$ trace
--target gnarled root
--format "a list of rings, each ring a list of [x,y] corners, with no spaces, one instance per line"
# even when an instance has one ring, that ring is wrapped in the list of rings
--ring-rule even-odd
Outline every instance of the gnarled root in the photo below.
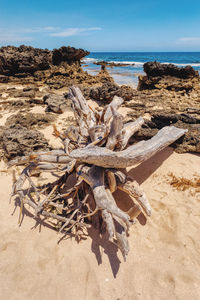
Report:
[[[19,223],[21,221],[23,206],[28,205],[32,208],[34,217],[45,216],[44,222],[48,222],[63,233],[73,233],[78,240],[81,236],[80,228],[84,235],[84,229],[88,228],[91,224],[100,229],[103,221],[105,225],[111,242],[117,244],[125,260],[129,250],[128,237],[129,227],[137,216],[143,211],[147,216],[151,216],[151,209],[148,199],[136,181],[128,176],[124,168],[144,161],[183,135],[187,131],[171,126],[163,128],[152,139],[129,146],[129,140],[134,133],[140,129],[144,121],[141,117],[135,121],[127,124],[123,123],[123,116],[118,113],[119,106],[123,103],[123,99],[115,96],[112,102],[101,110],[92,109],[87,103],[80,90],[76,87],[71,87],[69,95],[76,120],[78,126],[71,126],[63,133],[59,132],[54,124],[54,136],[60,139],[63,145],[63,149],[40,152],[34,152],[29,155],[10,161],[9,167],[17,165],[26,165],[18,179],[14,178],[12,196],[19,195],[20,209]],[[53,172],[59,179],[42,186],[37,186],[31,178],[34,172]],[[116,190],[121,190],[130,196],[133,205],[126,212],[119,208],[113,196]],[[75,183],[71,186],[69,177],[75,179]],[[29,185],[27,190],[24,185],[26,181]]]

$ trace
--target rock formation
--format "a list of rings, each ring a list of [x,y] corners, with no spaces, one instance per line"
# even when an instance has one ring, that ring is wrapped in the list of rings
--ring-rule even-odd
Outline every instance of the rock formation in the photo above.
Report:
[[[114,82],[109,81],[104,83],[100,86],[96,87],[85,87],[87,88],[83,89],[84,95],[88,98],[106,103],[112,101],[114,96],[118,96],[123,98],[126,101],[128,101],[133,98],[133,95],[135,95],[135,90],[132,88],[128,86],[122,85],[124,86],[120,86],[114,83]]]
[[[119,63],[113,62],[102,61],[98,62],[94,62],[94,64],[103,66],[112,67],[120,67],[129,66],[133,66],[136,64],[132,63]]]
[[[1,127],[0,132],[0,146],[4,151],[3,155],[7,160],[12,159],[18,156],[21,156],[31,151],[46,150],[50,149],[48,143],[43,134],[38,131],[37,128],[41,128],[47,125],[55,120],[54,116],[49,114],[27,113],[28,114],[18,113],[19,114],[14,114],[7,118],[5,125]]]
[[[190,66],[180,68],[173,64],[162,64],[158,62],[146,62],[143,67],[145,72],[148,76],[139,76],[138,90],[153,89],[165,89],[175,91],[180,91],[182,90],[188,92],[195,88],[199,83],[199,76],[198,71],[196,71]]]
[[[173,64],[162,64],[158,62],[148,62],[143,65],[144,71],[147,75],[149,77],[167,76],[171,76],[180,78],[184,79],[191,78],[197,76],[198,78],[198,71],[196,71],[190,66],[183,67],[179,68],[179,67]]]
[[[5,157],[8,159],[12,159],[16,157],[17,156],[22,156],[22,155],[30,153],[30,151],[46,150],[50,149],[47,140],[45,139],[43,134],[36,130],[26,130],[28,129],[19,125],[15,126],[6,128],[3,132],[1,137],[0,138],[2,141],[3,148],[5,152]]]
[[[45,70],[50,68],[52,53],[48,50],[44,50],[23,45],[19,47],[9,46],[0,48],[0,75],[25,77],[29,74],[33,75],[35,71]]]
[[[58,49],[54,49],[52,53],[52,61],[53,65],[59,65],[63,62],[65,62],[70,65],[74,63],[77,63],[80,67],[80,62],[83,57],[90,54],[91,53],[82,49],[77,49],[73,47],[66,47],[64,46]]]
[[[18,84],[23,77],[23,83],[33,83],[38,82],[46,84],[53,89],[59,89],[63,87],[70,86],[75,83],[78,84],[93,84],[105,82],[105,78],[109,81],[114,81],[113,80],[106,71],[100,76],[94,76],[90,75],[81,68],[80,62],[83,57],[89,54],[89,52],[82,49],[77,49],[73,47],[62,47],[52,51],[45,49],[45,50],[23,45],[19,47],[9,46],[0,48],[0,83],[14,82]]]

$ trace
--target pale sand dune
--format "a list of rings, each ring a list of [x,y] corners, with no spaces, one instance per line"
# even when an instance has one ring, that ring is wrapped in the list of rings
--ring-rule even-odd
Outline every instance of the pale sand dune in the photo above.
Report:
[[[178,191],[167,182],[168,174],[172,171],[176,176],[190,178],[199,173],[200,165],[200,159],[199,155],[172,153],[172,148],[168,148],[129,172],[141,183],[151,203],[153,211],[152,217],[148,219],[146,225],[142,226],[138,221],[131,228],[129,240],[130,244],[130,250],[127,261],[124,263],[121,255],[114,245],[108,243],[105,236],[101,238],[94,230],[90,230],[88,239],[77,244],[74,240],[69,238],[58,244],[58,240],[63,236],[48,228],[40,225],[34,228],[35,222],[29,214],[25,215],[22,226],[18,227],[19,206],[12,216],[15,205],[13,200],[9,205],[9,196],[11,192],[12,178],[10,174],[1,172],[0,181],[0,241],[0,293],[1,299],[20,299],[46,299],[50,300],[65,299],[88,299],[131,300],[166,299],[195,300],[200,299],[200,240],[199,236],[200,220],[200,196],[193,188],[183,191]],[[140,217],[140,222],[144,225],[145,219]],[[123,200],[128,205],[127,198]],[[123,195],[117,194],[118,199]]]

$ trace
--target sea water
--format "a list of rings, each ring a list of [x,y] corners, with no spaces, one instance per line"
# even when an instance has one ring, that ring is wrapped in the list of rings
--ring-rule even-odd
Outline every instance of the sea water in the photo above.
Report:
[[[95,65],[94,62],[104,61],[124,64],[124,67],[107,67],[108,71],[118,84],[127,84],[136,87],[138,79],[138,75],[144,74],[143,69],[143,63],[150,61],[157,61],[161,63],[172,63],[180,67],[184,67],[190,65],[196,70],[200,71],[200,52],[91,52],[88,56],[83,59],[83,67],[89,73],[94,75],[98,73],[101,67],[102,66]],[[134,64],[130,65],[126,66],[126,64]]]

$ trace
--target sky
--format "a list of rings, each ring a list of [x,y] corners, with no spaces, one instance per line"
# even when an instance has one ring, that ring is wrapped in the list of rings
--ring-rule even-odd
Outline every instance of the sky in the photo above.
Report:
[[[139,52],[160,51],[200,51],[200,0],[180,0],[98,0],[94,1],[88,0],[58,0],[0,0],[0,46],[7,45],[13,45],[18,46],[22,44],[29,45],[36,47],[52,49],[65,45],[86,49],[92,52],[112,51],[129,52],[134,51]]]

